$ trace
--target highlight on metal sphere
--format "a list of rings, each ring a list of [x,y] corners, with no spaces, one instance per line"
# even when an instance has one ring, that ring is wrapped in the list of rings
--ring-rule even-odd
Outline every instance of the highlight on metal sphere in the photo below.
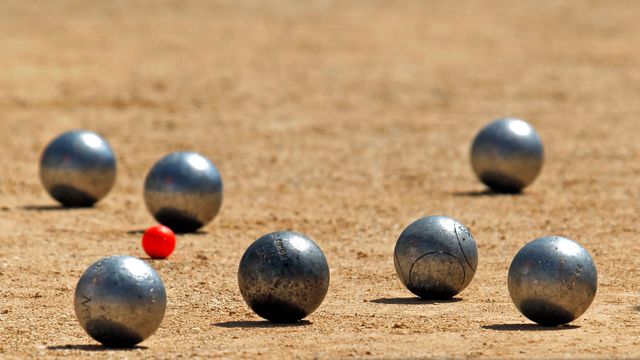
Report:
[[[509,193],[517,193],[533,182],[540,172],[544,161],[544,152],[542,142],[535,130],[532,126],[523,120],[511,118],[507,118],[494,121],[482,129],[477,135],[473,142],[471,149],[471,161],[474,172],[483,183],[495,191]]]
[[[90,266],[81,277],[76,287],[74,303],[76,316],[83,329],[94,339],[108,347],[131,347],[152,335],[160,325],[164,317],[166,305],[166,295],[163,283],[156,271],[140,259],[128,256],[109,256],[101,259]]]
[[[220,174],[215,166],[206,157],[194,152],[175,152],[167,155],[155,163],[147,175],[144,186],[144,198],[147,208],[157,221],[177,232],[182,233],[195,231],[211,221],[218,214],[223,198],[223,186]]]
[[[408,226],[401,234],[396,244],[394,252],[394,264],[396,272],[404,286],[417,296],[426,299],[444,299],[453,297],[469,285],[475,274],[478,264],[478,254],[475,241],[467,228],[454,219],[444,216],[430,216],[419,219]]]
[[[63,205],[69,207],[89,207],[107,195],[115,182],[116,172],[116,161],[113,151],[105,139],[93,132],[82,130],[74,130],[62,134],[49,143],[43,152],[40,161],[39,172],[41,181],[46,190],[52,197]]]
[[[511,264],[508,274],[508,285],[509,293],[514,304],[524,316],[541,325],[554,326],[568,323],[576,319],[586,311],[594,299],[597,289],[597,274],[595,265],[589,253],[577,243],[569,239],[558,236],[549,236],[536,239],[525,245],[516,255]]]
[[[309,238],[301,234],[288,231],[279,231],[262,236],[249,246],[241,259],[238,272],[238,281],[241,294],[246,303],[260,316],[272,322],[296,322],[309,315],[319,307],[327,293],[330,279],[328,263],[321,249]]]

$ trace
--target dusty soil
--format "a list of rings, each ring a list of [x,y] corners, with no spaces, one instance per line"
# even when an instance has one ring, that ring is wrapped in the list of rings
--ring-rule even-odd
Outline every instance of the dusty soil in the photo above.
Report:
[[[640,194],[639,129],[640,100],[640,3],[634,1],[430,2],[338,1],[292,1],[167,2],[2,1],[0,5],[0,122],[3,134],[0,158],[0,357],[154,357],[383,358],[436,357],[481,358],[640,357],[637,202]],[[196,150],[211,158],[223,175],[226,196],[220,215],[199,234],[179,236],[176,253],[167,261],[149,261],[166,283],[169,302],[165,320],[156,334],[131,351],[106,350],[94,343],[76,323],[72,302],[74,286],[87,265],[110,253],[142,256],[139,231],[154,223],[142,200],[142,180],[153,162],[171,150]],[[246,247],[263,233],[289,228],[309,235],[324,249],[331,267],[331,287],[323,305],[300,326],[275,326],[259,320],[242,301],[236,282],[237,263]],[[599,271],[599,291],[591,308],[570,327],[541,328],[522,317],[511,303],[506,286],[507,269],[518,248],[535,237],[553,234],[576,239],[592,253]],[[472,284],[452,302],[420,302],[404,289],[393,271],[392,247],[403,228],[418,217],[432,214],[450,215],[468,226],[479,244],[480,265]],[[60,210],[39,184],[37,163],[42,149],[55,135],[73,128],[88,128],[103,134],[113,145],[119,162],[117,182],[109,196],[92,209]],[[488,196],[471,171],[467,154],[474,134],[490,119],[507,115],[525,118],[535,126],[545,142],[547,159],[541,177],[521,196]]]

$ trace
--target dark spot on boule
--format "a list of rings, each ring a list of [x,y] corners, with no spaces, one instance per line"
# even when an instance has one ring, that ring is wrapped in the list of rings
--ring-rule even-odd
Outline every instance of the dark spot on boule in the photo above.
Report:
[[[279,323],[294,323],[304,318],[308,314],[305,310],[298,306],[290,302],[268,296],[264,298],[252,300],[249,305],[258,315],[272,322]]]
[[[51,187],[49,191],[52,197],[58,201],[66,207],[90,207],[97,202],[97,199],[89,194],[74,187],[66,185],[56,185]]]
[[[484,172],[480,177],[481,181],[489,187],[495,191],[503,193],[507,193],[514,194],[520,193],[524,185],[522,182],[517,179],[501,173],[489,172]]]
[[[439,284],[441,285],[425,286],[420,288],[414,287],[409,288],[410,291],[421,298],[425,300],[443,300],[450,299],[459,292],[455,289],[447,286],[443,284]]]
[[[154,214],[155,219],[162,224],[168,227],[176,233],[185,233],[194,232],[203,226],[204,224],[192,216],[180,210],[169,208],[162,208]]]
[[[520,309],[525,316],[531,320],[541,325],[548,326],[554,326],[566,324],[575,319],[572,313],[569,312],[557,305],[542,299],[528,299],[521,302]]]
[[[123,325],[104,319],[95,319],[87,322],[86,327],[87,333],[93,338],[107,347],[120,348],[132,347],[144,340],[141,335]]]

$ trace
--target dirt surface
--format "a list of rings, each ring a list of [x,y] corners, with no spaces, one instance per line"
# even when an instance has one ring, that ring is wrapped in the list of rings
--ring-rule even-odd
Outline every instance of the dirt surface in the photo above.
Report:
[[[302,2],[292,1],[167,2],[118,1],[101,3],[78,1],[0,2],[0,121],[3,136],[0,157],[0,357],[205,357],[332,358],[339,357],[578,358],[640,357],[638,228],[636,218],[640,188],[639,174],[640,4],[634,1],[557,1]],[[72,295],[78,278],[90,264],[104,255],[127,254],[143,257],[139,231],[155,223],[141,200],[143,179],[153,162],[172,150],[196,150],[210,158],[222,172],[226,195],[220,215],[197,234],[179,236],[176,252],[167,261],[149,261],[165,281],[169,304],[162,327],[138,348],[128,351],[106,350],[90,339],[76,322]],[[252,241],[265,233],[288,228],[308,235],[324,249],[331,268],[331,288],[322,306],[299,326],[275,326],[259,320],[241,300],[235,273],[242,253]],[[536,237],[554,234],[576,239],[591,252],[599,271],[599,291],[591,308],[570,327],[544,328],[532,324],[512,306],[506,286],[507,267],[519,248]],[[413,220],[432,213],[453,216],[469,227],[479,246],[480,265],[472,284],[451,302],[420,302],[403,288],[393,269],[392,250],[399,233]],[[72,128],[86,128],[102,133],[116,150],[119,177],[109,196],[92,209],[60,210],[39,184],[37,163],[43,147],[56,135]],[[471,171],[467,153],[473,136],[488,120],[507,115],[528,119],[537,129],[547,148],[543,173],[523,195],[487,195]]]

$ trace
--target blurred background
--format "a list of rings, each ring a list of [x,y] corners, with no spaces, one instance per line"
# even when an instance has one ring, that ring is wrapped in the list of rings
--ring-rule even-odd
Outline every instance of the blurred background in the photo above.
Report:
[[[530,356],[639,357],[637,338],[638,269],[637,210],[640,143],[637,139],[640,83],[640,4],[634,1],[238,1],[4,1],[0,1],[0,178],[0,338],[0,354],[87,356],[84,348],[64,347],[89,343],[73,316],[72,291],[82,270],[100,256],[119,253],[142,256],[138,231],[154,224],[142,201],[143,177],[154,162],[171,150],[199,151],[217,165],[226,187],[221,213],[200,235],[181,236],[171,261],[153,263],[167,285],[170,302],[164,324],[140,354],[293,357]],[[217,323],[256,320],[240,298],[236,280],[237,264],[244,249],[263,233],[289,228],[307,234],[325,250],[331,269],[332,284],[327,299],[311,319],[313,325],[294,328],[266,328]],[[505,282],[507,268],[515,252],[530,239],[557,233],[579,241],[594,256],[601,284],[593,306],[570,331],[539,332],[499,326],[524,322],[509,300]],[[391,253],[400,231],[413,220],[431,214],[448,214],[468,226],[479,244],[480,267],[474,281],[454,304],[420,306],[401,300],[409,296],[395,277]],[[118,177],[111,193],[92,210],[54,211],[37,208],[54,204],[38,182],[37,165],[42,148],[55,136],[74,127],[98,131],[112,144],[118,160]],[[545,145],[546,162],[538,180],[520,196],[485,196],[469,165],[469,149],[476,132],[492,119],[506,116],[522,117],[536,128]]]

